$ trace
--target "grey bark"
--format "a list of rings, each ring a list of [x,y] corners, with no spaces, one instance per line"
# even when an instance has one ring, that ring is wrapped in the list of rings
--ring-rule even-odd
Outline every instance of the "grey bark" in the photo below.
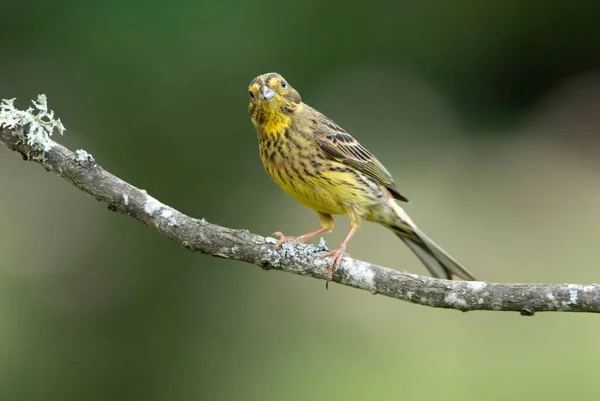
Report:
[[[0,141],[8,148],[21,154],[25,160],[36,162],[100,201],[106,203],[109,209],[134,218],[140,221],[191,250],[217,257],[246,262],[266,270],[277,270],[323,280],[327,280],[327,261],[315,258],[327,248],[310,245],[293,246],[285,243],[278,251],[273,248],[274,239],[251,233],[247,230],[227,228],[188,216],[150,196],[147,192],[124,181],[99,166],[91,156],[81,151],[75,153],[55,142],[50,150],[45,152],[35,146],[28,145],[22,127],[8,129],[0,127]],[[416,275],[402,270],[396,270],[345,257],[339,269],[334,272],[333,282],[409,302],[426,306],[464,311],[478,310],[517,311],[524,315],[532,315],[536,312],[545,311],[600,312],[600,285],[554,284],[522,284],[452,281]]]

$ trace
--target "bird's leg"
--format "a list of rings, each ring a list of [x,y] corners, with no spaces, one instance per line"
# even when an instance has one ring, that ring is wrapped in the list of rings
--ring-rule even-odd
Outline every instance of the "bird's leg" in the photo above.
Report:
[[[350,214],[351,220],[350,225],[350,229],[347,235],[343,241],[337,249],[331,251],[325,252],[318,256],[318,258],[322,258],[326,257],[331,256],[328,269],[328,281],[332,280],[333,271],[338,268],[343,257],[347,255],[345,251],[348,243],[351,238],[358,229],[360,225],[360,221],[358,217],[353,213]]]
[[[318,235],[327,231],[329,231],[322,227],[318,229],[297,237],[282,235],[284,234],[280,232],[276,232],[271,235],[279,238],[275,244],[275,248],[279,248],[283,242],[291,242],[295,245],[304,243],[310,239]]]
[[[291,242],[295,245],[298,244],[302,244],[311,239],[325,232],[329,232],[333,229],[334,225],[334,221],[331,215],[319,213],[321,223],[321,227],[318,229],[305,234],[298,237],[288,236],[282,235],[284,234],[280,232],[276,232],[271,235],[275,236],[279,238],[275,245],[274,245],[276,249],[280,247],[282,243],[287,242]]]

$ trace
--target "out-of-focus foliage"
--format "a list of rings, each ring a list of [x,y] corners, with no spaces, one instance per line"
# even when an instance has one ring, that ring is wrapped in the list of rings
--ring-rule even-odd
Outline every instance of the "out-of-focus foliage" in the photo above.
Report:
[[[422,229],[485,281],[597,282],[598,205],[600,198],[599,128],[600,76],[600,10],[593,2],[454,1],[354,2],[315,1],[291,2],[226,0],[221,2],[65,1],[3,1],[2,6],[0,98],[16,97],[19,108],[43,92],[68,130],[59,140],[73,149],[84,148],[105,168],[188,214],[220,224],[267,234],[279,230],[295,235],[317,227],[318,218],[282,193],[266,176],[258,158],[255,134],[247,115],[247,85],[254,76],[269,71],[281,72],[308,102],[347,129],[384,162],[412,203],[405,207]],[[190,253],[131,219],[115,214],[60,179],[0,147],[0,400],[335,400],[396,399],[417,400],[596,399],[600,386],[596,380],[598,319],[591,315],[547,314],[528,318],[502,313],[462,313],[427,309],[333,285],[328,292],[320,282]],[[350,245],[351,256],[424,274],[424,268],[396,238],[384,229],[365,223]],[[345,235],[347,219],[339,218],[336,231],[325,239],[334,246]]]

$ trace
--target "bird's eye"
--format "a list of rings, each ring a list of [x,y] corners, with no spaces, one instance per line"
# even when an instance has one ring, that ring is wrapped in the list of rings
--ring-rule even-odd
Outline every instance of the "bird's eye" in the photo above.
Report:
[[[253,95],[252,91],[249,91],[249,96],[253,99],[254,99],[254,95]]]
[[[287,86],[287,85],[286,81],[282,79],[280,83],[280,84],[282,88],[286,88]]]

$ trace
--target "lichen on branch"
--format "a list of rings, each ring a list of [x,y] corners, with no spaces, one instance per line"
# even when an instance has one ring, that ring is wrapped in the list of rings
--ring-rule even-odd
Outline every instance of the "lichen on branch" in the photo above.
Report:
[[[20,127],[24,130],[28,145],[35,147],[39,146],[44,152],[50,151],[54,143],[50,138],[56,129],[62,135],[66,129],[59,118],[55,120],[53,111],[48,109],[47,98],[45,94],[39,94],[37,100],[32,101],[34,107],[30,107],[25,110],[19,110],[13,105],[16,98],[8,99],[3,99],[0,103],[0,122],[2,122],[2,127],[10,129]]]

